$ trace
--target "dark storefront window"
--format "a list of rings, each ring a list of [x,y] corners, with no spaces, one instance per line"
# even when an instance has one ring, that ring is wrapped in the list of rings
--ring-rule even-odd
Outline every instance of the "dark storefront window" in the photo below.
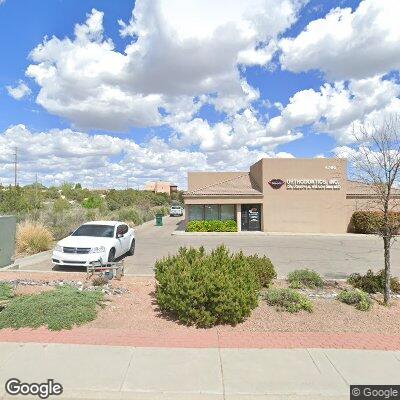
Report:
[[[190,205],[189,208],[189,220],[202,220],[203,218],[203,213],[204,209],[203,205]]]
[[[217,205],[205,205],[204,208],[204,219],[207,220],[218,220],[219,218],[219,206]]]
[[[189,220],[236,220],[235,213],[235,205],[189,205]]]
[[[220,208],[220,219],[223,220],[235,220],[235,206],[226,204],[227,205],[221,205]]]

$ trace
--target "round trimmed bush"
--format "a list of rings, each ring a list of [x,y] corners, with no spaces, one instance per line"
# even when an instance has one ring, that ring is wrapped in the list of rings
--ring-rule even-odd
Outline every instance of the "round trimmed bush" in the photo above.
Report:
[[[233,254],[228,251],[225,246],[219,246],[210,253],[206,253],[203,247],[198,249],[190,248],[180,248],[177,255],[164,258],[156,262],[156,278],[157,282],[156,295],[157,303],[162,311],[168,312],[185,324],[190,325],[194,324],[199,327],[210,327],[217,324],[236,324],[243,321],[257,305],[260,291],[260,279],[255,268],[252,268],[251,260],[242,253]]]

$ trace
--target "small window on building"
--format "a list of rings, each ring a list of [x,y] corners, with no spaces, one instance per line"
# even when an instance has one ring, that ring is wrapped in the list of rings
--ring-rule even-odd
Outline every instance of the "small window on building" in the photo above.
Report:
[[[203,220],[203,205],[190,205],[189,208],[189,220]]]
[[[219,206],[217,205],[207,205],[203,206],[205,207],[204,219],[207,220],[218,220],[219,218]]]
[[[233,205],[225,204],[220,206],[221,207],[220,214],[220,219],[224,221],[225,220],[235,220],[235,206]]]

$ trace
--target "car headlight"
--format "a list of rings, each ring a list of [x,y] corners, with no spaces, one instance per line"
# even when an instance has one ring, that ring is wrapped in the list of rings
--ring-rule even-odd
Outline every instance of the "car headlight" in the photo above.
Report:
[[[101,253],[105,252],[105,247],[103,246],[98,246],[100,247],[96,247],[90,248],[92,249],[88,252],[91,253]]]
[[[54,251],[63,252],[63,247],[57,244],[54,249]]]

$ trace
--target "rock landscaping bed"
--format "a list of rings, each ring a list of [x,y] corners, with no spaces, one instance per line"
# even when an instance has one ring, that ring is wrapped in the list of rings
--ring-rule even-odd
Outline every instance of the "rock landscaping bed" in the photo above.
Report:
[[[29,292],[34,292],[51,289],[57,287],[70,286],[82,291],[90,291],[101,290],[106,295],[121,295],[127,292],[129,290],[122,287],[114,287],[110,282],[100,286],[93,284],[93,280],[86,281],[64,280],[61,279],[51,280],[20,279],[16,279],[0,280],[0,284],[7,284],[11,285],[17,294],[23,294]],[[31,290],[28,288],[33,288],[34,286],[36,289]]]
[[[156,300],[156,280],[152,278],[126,276],[120,281],[113,280],[101,288],[107,300],[103,308],[98,308],[96,319],[85,323],[85,327],[115,331],[128,330],[140,331],[145,335],[163,335],[163,332],[174,332],[178,335],[198,331],[242,333],[294,333],[298,332],[309,333],[354,333],[400,335],[400,301],[399,294],[394,294],[390,306],[383,306],[381,293],[370,294],[372,305],[368,311],[361,311],[354,306],[341,302],[337,299],[342,290],[355,290],[347,281],[325,280],[323,287],[302,287],[295,290],[312,302],[312,312],[304,310],[292,313],[280,310],[266,302],[265,295],[269,288],[261,288],[258,304],[244,320],[236,325],[216,325],[205,330],[182,324],[173,315],[161,310]],[[16,295],[35,293],[54,290],[59,287],[68,286],[84,291],[94,291],[96,287],[84,280],[85,273],[31,273],[19,271],[0,271],[0,281],[9,283],[15,287]],[[290,282],[283,280],[274,280],[270,287],[277,289],[290,289]]]

